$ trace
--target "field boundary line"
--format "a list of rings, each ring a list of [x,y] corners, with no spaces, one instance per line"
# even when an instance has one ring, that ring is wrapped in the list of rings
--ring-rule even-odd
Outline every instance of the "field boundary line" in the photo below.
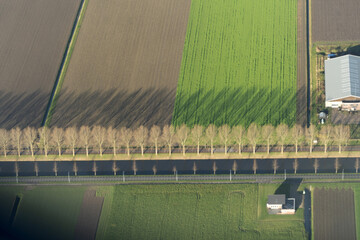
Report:
[[[63,57],[63,59],[60,66],[51,95],[49,100],[41,126],[49,126],[51,121],[52,115],[56,105],[56,103],[59,97],[62,86],[70,61],[76,42],[83,20],[85,13],[89,0],[82,0],[76,17],[74,23],[67,45]]]

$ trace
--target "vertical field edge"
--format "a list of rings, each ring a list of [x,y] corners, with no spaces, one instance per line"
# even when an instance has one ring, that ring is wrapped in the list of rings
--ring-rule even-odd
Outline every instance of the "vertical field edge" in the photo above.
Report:
[[[52,115],[56,105],[62,86],[66,73],[76,42],[81,26],[85,13],[89,0],[81,0],[78,12],[76,16],[72,30],[68,41],[58,73],[55,82],[48,104],[45,113],[41,126],[49,126],[51,121]]]

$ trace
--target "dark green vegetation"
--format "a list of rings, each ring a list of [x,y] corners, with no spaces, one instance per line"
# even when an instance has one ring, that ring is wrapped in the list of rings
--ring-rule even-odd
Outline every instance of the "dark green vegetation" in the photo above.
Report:
[[[185,123],[189,125],[199,124],[206,125],[213,123],[220,125],[226,123],[230,125],[243,124],[247,126],[252,122],[262,124],[271,123],[276,125],[282,122],[291,125],[295,122],[296,104],[297,48],[297,0],[266,0],[250,1],[242,0],[208,1],[192,0],[191,8],[180,73],[173,117],[173,124],[178,125]]]
[[[55,186],[47,187],[0,187],[0,197],[1,214],[0,219],[2,228],[9,230],[9,220],[15,198],[19,196],[20,200],[13,223],[11,227],[11,233],[18,237],[29,239],[72,239],[73,237],[76,223],[82,201],[85,188],[79,187],[59,187]]]
[[[306,235],[303,222],[302,211],[293,216],[273,216],[269,217],[262,214],[266,210],[264,204],[268,193],[273,194],[279,185],[256,185],[239,185],[154,185],[132,186],[114,186],[112,201],[104,202],[104,208],[110,209],[102,213],[97,239],[118,239],[120,235],[122,239],[306,239]],[[101,225],[102,221],[107,223]]]

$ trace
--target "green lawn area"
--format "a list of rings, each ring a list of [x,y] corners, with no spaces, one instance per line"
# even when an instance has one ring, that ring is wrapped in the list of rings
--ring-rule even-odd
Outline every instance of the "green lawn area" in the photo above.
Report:
[[[5,187],[1,186],[0,189],[1,202],[6,204],[2,206],[8,212],[7,216],[11,213],[14,200],[17,194],[21,198],[11,231],[22,238],[31,239],[73,239],[73,235],[84,193],[87,188],[81,187],[60,187],[56,186],[26,187]],[[3,220],[8,221],[8,217],[5,216]],[[3,196],[7,196],[4,201]]]
[[[279,185],[275,184],[267,185],[249,184],[226,184],[206,185],[163,185],[115,186],[113,190],[113,199],[103,204],[108,210],[102,212],[101,220],[99,225],[97,239],[221,239],[306,239],[306,235],[303,222],[303,218],[301,213],[294,216],[259,217],[263,209],[264,199],[268,194],[273,193]]]
[[[185,123],[189,125],[214,123],[219,126],[225,123],[232,125],[242,124],[248,126],[252,121],[261,124],[271,123],[276,125],[282,122],[291,125],[295,122],[296,104],[297,48],[297,0],[214,0],[210,1],[192,0],[189,20],[187,30],[173,116],[173,124],[178,125]]]

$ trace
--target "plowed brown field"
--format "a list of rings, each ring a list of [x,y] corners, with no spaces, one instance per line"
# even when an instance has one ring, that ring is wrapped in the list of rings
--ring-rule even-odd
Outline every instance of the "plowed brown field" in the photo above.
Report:
[[[80,0],[1,0],[0,5],[0,119],[0,128],[11,128],[15,126],[24,127],[28,125],[40,126],[45,111],[62,59],[71,30],[80,4]]]
[[[63,127],[71,125],[89,125],[96,124],[118,126],[134,126],[142,124],[146,125],[170,123],[172,115],[185,37],[190,4],[190,0],[141,0],[137,1],[129,0],[90,0],[63,85],[52,119],[51,125],[55,125]]]
[[[312,0],[311,3],[312,21],[311,19],[312,29],[312,42],[321,41],[355,41],[360,40],[360,0]]]
[[[325,189],[315,189],[314,194],[313,206],[314,226],[314,239],[317,240],[323,239],[325,240],[352,239],[356,240],[355,206],[354,203],[354,192],[350,189]]]

